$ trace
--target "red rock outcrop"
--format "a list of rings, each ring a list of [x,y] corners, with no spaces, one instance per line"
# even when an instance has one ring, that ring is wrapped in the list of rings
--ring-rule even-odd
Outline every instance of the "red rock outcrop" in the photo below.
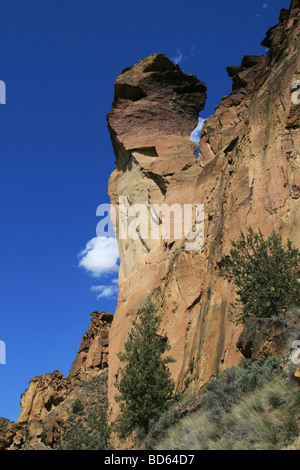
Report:
[[[83,336],[79,349],[70,371],[69,376],[64,377],[60,371],[56,371],[33,378],[30,382],[29,387],[21,396],[21,406],[22,410],[18,418],[18,423],[23,424],[28,423],[33,420],[44,420],[48,415],[52,409],[65,400],[69,396],[76,386],[96,375],[102,370],[108,367],[108,332],[113,318],[112,314],[105,312],[95,312],[91,313],[92,319],[88,330]]]
[[[107,395],[108,342],[108,333],[114,316],[110,313],[94,311],[91,315],[92,319],[88,330],[83,336],[79,349],[68,376],[63,376],[61,372],[57,370],[52,373],[44,374],[31,379],[28,389],[21,395],[21,411],[16,424],[0,417],[0,449],[16,450],[22,448],[34,448],[36,443],[42,444],[44,438],[50,447],[55,445],[61,436],[61,427],[73,413],[72,408],[75,401],[79,400],[83,403],[105,400]],[[99,379],[99,393],[94,394],[92,383],[93,379]],[[85,392],[82,385],[86,383],[90,392]]]
[[[113,318],[112,314],[105,312],[96,312],[91,313],[92,319],[90,326],[86,333],[84,334],[76,357],[72,365],[69,375],[70,378],[76,377],[83,381],[94,376],[99,374],[99,371],[108,367],[108,358],[109,348],[108,341],[109,331]]]
[[[205,233],[203,249],[189,252],[185,240],[127,239],[118,239],[121,263],[120,267],[118,304],[110,334],[109,396],[114,418],[119,411],[114,399],[116,390],[114,385],[120,365],[117,354],[122,350],[129,330],[138,310],[150,295],[163,315],[162,328],[171,345],[170,353],[177,361],[170,366],[178,391],[196,389],[220,368],[228,367],[240,360],[241,356],[235,345],[242,330],[229,321],[228,310],[234,295],[231,285],[219,277],[218,264],[223,254],[228,252],[231,243],[247,225],[268,235],[274,228],[300,248],[300,197],[299,106],[292,101],[292,84],[300,78],[299,0],[293,0],[290,9],[281,11],[278,25],[269,30],[262,44],[270,50],[262,57],[245,56],[240,66],[230,66],[227,71],[233,79],[233,92],[223,98],[214,115],[205,122],[202,132],[199,158],[195,156],[196,146],[189,139],[205,101],[206,87],[193,76],[185,74],[162,54],[152,55],[122,72],[116,81],[113,107],[108,116],[108,124],[116,157],[116,168],[109,180],[109,195],[117,213],[116,227],[117,239],[119,232],[119,196],[124,196],[129,207],[138,202],[148,207],[152,204],[205,204]],[[192,372],[189,366],[192,360],[194,365]]]
[[[186,238],[177,239],[172,232],[168,240],[142,237],[118,239],[121,262],[120,268],[118,305],[114,318],[105,312],[93,312],[89,329],[82,339],[77,355],[67,378],[58,371],[33,378],[21,401],[22,411],[16,424],[0,417],[0,449],[47,448],[55,446],[77,400],[89,400],[92,407],[107,391],[107,371],[112,419],[118,415],[118,407],[114,400],[120,364],[117,354],[123,350],[127,335],[140,307],[151,297],[158,311],[163,314],[162,329],[171,346],[170,355],[176,360],[170,367],[178,391],[196,392],[217,370],[232,366],[243,356],[236,346],[242,330],[229,320],[229,305],[235,296],[232,286],[219,276],[219,263],[223,254],[229,253],[230,241],[249,225],[267,235],[274,229],[300,247],[300,129],[300,105],[295,96],[295,83],[300,80],[300,1],[292,0],[290,9],[281,11],[278,25],[269,29],[262,44],[270,50],[263,56],[245,56],[240,66],[230,66],[226,69],[233,80],[232,93],[222,99],[214,114],[204,124],[199,144],[200,152],[196,158],[197,145],[190,141],[190,134],[197,124],[199,112],[205,107],[206,85],[194,76],[185,74],[163,54],[154,54],[123,71],[116,81],[112,111],[108,115],[108,125],[116,157],[116,168],[109,180],[109,195],[117,213],[116,226],[117,238],[120,228],[119,197],[123,195],[129,208],[138,203],[147,208],[148,219],[154,216],[150,209],[153,204],[204,204],[204,244],[201,250],[189,250]],[[260,357],[262,344],[264,354],[281,347],[280,334],[275,328],[271,345],[260,342],[255,349]],[[241,348],[252,356],[257,329],[243,333]],[[299,380],[299,368],[295,376]]]
[[[21,396],[21,408],[22,410],[17,421],[18,424],[26,424],[34,420],[44,420],[52,409],[60,403],[65,400],[74,388],[74,382],[68,377],[64,377],[61,372],[56,370],[56,371],[32,378],[28,388]]]

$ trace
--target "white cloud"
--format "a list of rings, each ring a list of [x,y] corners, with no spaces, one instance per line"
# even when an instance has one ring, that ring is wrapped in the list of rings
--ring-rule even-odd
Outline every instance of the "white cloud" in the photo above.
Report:
[[[201,136],[201,132],[203,125],[206,120],[206,118],[203,118],[199,117],[198,120],[198,124],[191,134],[190,137],[190,139],[198,145],[199,145],[199,141]]]
[[[263,11],[268,9],[272,8],[269,3],[267,3],[266,1],[262,3],[261,8],[256,14],[256,15],[259,19],[263,13]]]
[[[173,57],[172,60],[175,64],[179,64],[182,60],[184,57],[180,50],[177,50],[177,56]]]
[[[92,286],[90,290],[93,292],[96,292],[97,296],[97,299],[103,298],[107,298],[116,297],[118,293],[118,279],[113,279],[110,285],[104,285]]]
[[[94,277],[98,278],[103,275],[118,272],[119,268],[118,262],[119,258],[118,246],[115,238],[105,237],[96,237],[88,241],[84,250],[79,253],[79,266],[83,268]]]

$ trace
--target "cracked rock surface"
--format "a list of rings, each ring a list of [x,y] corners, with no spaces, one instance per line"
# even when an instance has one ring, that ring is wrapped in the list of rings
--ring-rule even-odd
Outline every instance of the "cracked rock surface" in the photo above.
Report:
[[[155,54],[126,69],[116,79],[113,105],[108,117],[108,125],[116,158],[116,168],[109,180],[109,194],[117,214],[116,227],[118,239],[119,197],[125,197],[128,208],[137,203],[147,206],[150,221],[150,206],[154,204],[205,204],[205,226],[204,247],[200,250],[188,251],[184,239],[157,240],[140,236],[135,239],[119,239],[120,265],[118,304],[110,334],[109,398],[116,416],[119,408],[114,401],[116,390],[114,386],[120,365],[117,355],[122,350],[129,330],[138,310],[150,295],[163,315],[162,328],[171,345],[170,355],[177,360],[170,366],[178,391],[195,390],[209,379],[214,372],[234,364],[242,358],[235,345],[242,330],[229,321],[229,305],[234,295],[231,285],[219,277],[218,262],[229,250],[231,242],[249,225],[267,235],[274,229],[300,247],[300,157],[299,106],[292,102],[292,83],[300,78],[299,1],[293,0],[290,9],[281,11],[278,24],[270,29],[262,43],[269,51],[263,56],[245,56],[240,65],[227,67],[227,71],[233,80],[232,93],[222,99],[214,114],[204,124],[200,141],[200,152],[197,159],[195,153],[197,146],[188,138],[197,124],[198,113],[204,108],[207,87],[194,76],[185,74],[162,54]],[[192,360],[194,365],[191,373],[189,366]]]

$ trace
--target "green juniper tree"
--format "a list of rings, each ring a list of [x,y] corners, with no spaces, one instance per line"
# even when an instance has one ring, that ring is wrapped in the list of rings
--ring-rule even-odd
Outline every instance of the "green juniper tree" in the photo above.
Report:
[[[150,423],[156,421],[169,406],[173,394],[174,383],[167,365],[175,360],[163,354],[171,348],[165,337],[159,335],[159,328],[161,321],[161,317],[155,314],[153,303],[149,302],[138,313],[137,319],[133,323],[124,347],[124,352],[119,354],[120,362],[125,363],[120,382],[115,385],[120,393],[116,398],[120,405],[121,415],[115,427],[121,440],[134,433],[139,439],[148,433]]]
[[[87,414],[86,413],[80,414],[84,407],[79,409],[80,413],[78,413],[77,408],[79,400],[75,400],[73,407],[73,413],[78,416],[71,415],[65,423],[65,428],[57,447],[58,450],[105,450],[109,449],[109,440],[112,430],[112,426],[109,422],[110,414],[108,410],[108,404],[107,400],[93,407],[91,411]]]
[[[237,301],[232,304],[236,311],[236,323],[245,323],[250,317],[261,317],[265,318],[284,315],[289,307],[300,305],[300,253],[298,249],[292,246],[290,239],[284,247],[281,236],[274,231],[266,240],[260,230],[256,234],[250,226],[245,236],[242,231],[239,240],[231,243],[230,256],[222,256],[220,275],[233,282],[236,287]]]

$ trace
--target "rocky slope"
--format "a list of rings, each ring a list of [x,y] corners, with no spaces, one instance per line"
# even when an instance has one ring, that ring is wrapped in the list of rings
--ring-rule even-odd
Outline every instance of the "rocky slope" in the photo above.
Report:
[[[92,409],[94,405],[100,405],[107,397],[108,339],[108,334],[113,317],[111,313],[94,311],[91,315],[92,319],[88,330],[83,336],[79,349],[68,376],[64,377],[60,371],[44,374],[31,379],[28,389],[21,396],[21,411],[16,424],[0,417],[0,450],[6,449],[10,450],[52,448],[60,441],[69,425],[70,419],[74,414],[74,404],[80,402],[84,408],[86,413]]]
[[[177,361],[170,366],[178,391],[198,389],[218,369],[223,369],[236,363],[242,356],[235,346],[241,331],[228,320],[228,308],[233,295],[230,285],[219,277],[218,264],[222,255],[228,252],[231,240],[236,238],[242,230],[251,225],[256,231],[259,227],[266,236],[274,229],[300,247],[300,198],[299,105],[292,102],[292,84],[300,78],[299,0],[293,0],[289,10],[281,11],[278,25],[269,30],[262,44],[270,50],[263,56],[245,56],[240,66],[230,66],[227,70],[233,81],[232,93],[222,99],[214,115],[205,122],[202,132],[199,157],[194,156],[197,147],[188,139],[197,122],[198,114],[204,107],[207,87],[194,76],[185,74],[162,54],[155,54],[124,70],[116,80],[112,111],[108,115],[108,124],[116,158],[116,168],[109,179],[109,194],[117,215],[116,224],[117,238],[120,229],[119,222],[120,196],[125,196],[128,208],[137,203],[145,205],[150,213],[150,204],[205,204],[205,232],[203,249],[196,251],[187,250],[186,240],[146,239],[140,236],[135,239],[118,239],[121,260],[118,304],[110,334],[109,398],[114,418],[119,410],[114,400],[120,365],[117,354],[123,349],[127,334],[139,308],[144,304],[149,296],[156,302],[157,310],[163,312],[162,327],[171,345],[170,353]]]

